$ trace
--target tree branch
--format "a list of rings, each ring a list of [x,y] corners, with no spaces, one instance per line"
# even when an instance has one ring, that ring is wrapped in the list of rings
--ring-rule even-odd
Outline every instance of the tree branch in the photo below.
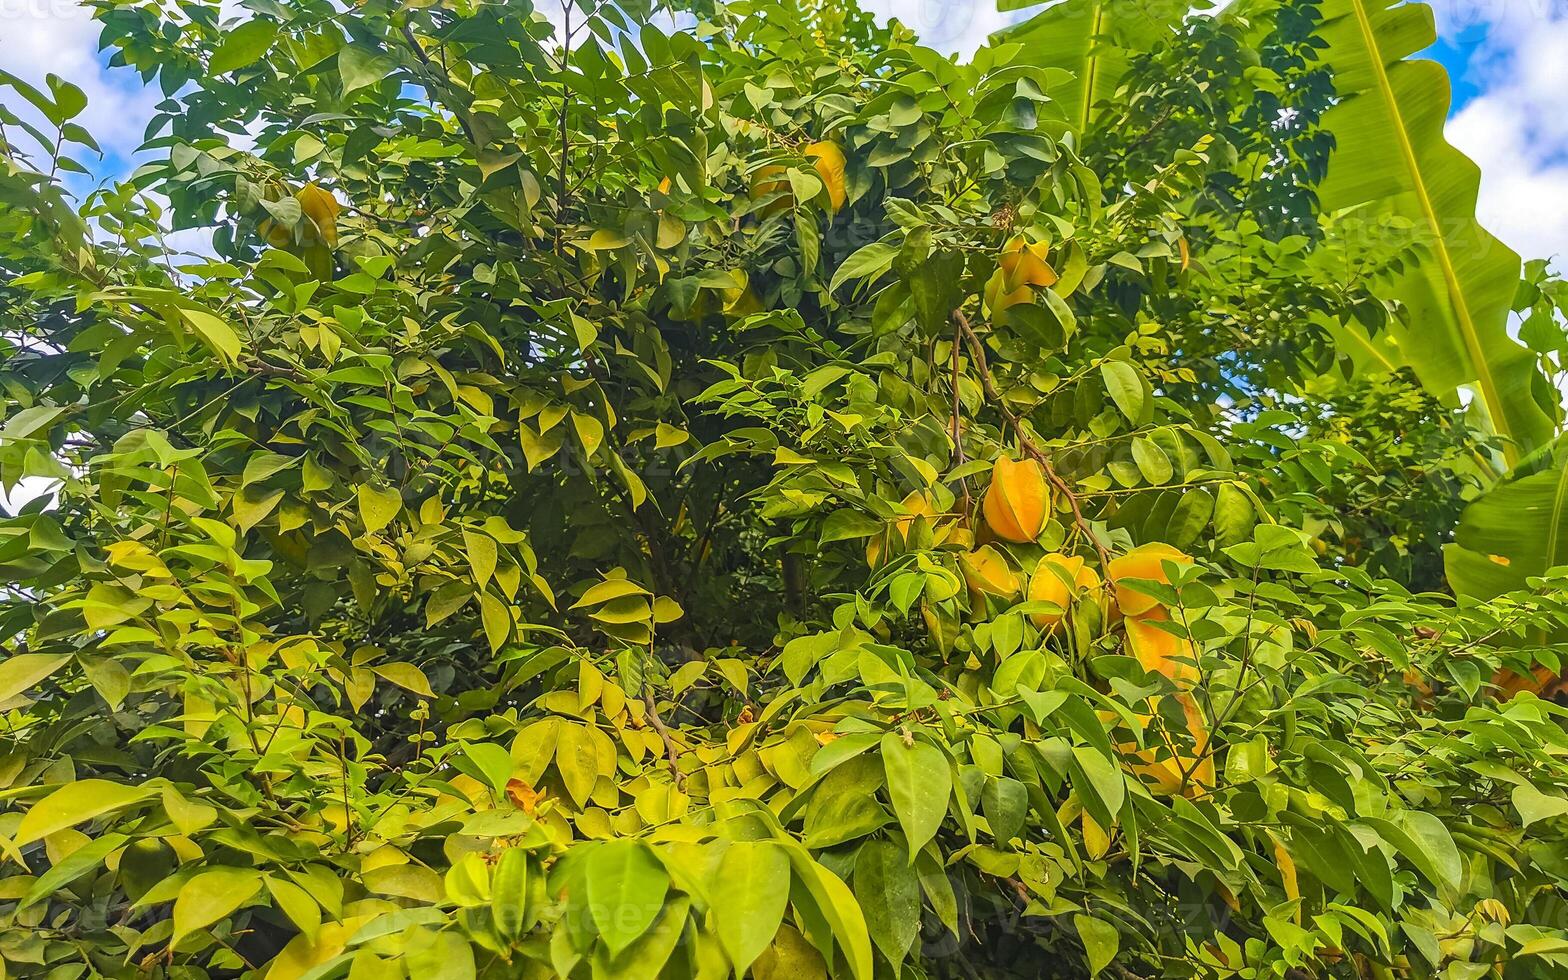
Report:
[[[671,731],[664,722],[658,711],[652,691],[645,688],[644,697],[648,720],[664,744],[669,767],[677,789],[683,789],[685,777],[678,764],[679,747]]]
[[[959,310],[955,310],[952,317],[970,349],[987,395],[1016,434],[1022,451],[1041,465],[1049,482],[1066,497],[1074,515],[1075,522],[1093,544],[1100,559],[1102,568],[1108,568],[1110,561],[1109,551],[1082,512],[1079,499],[1068,483],[1057,473],[1049,457],[1031,437],[1021,421],[1006,404],[997,388],[987,365],[983,345],[974,332],[966,316]]]
[[[441,76],[443,87],[449,90],[451,86],[450,78],[443,67],[436,64],[432,61],[415,34],[410,24],[405,20],[402,26],[402,33],[407,45],[428,73]],[[452,113],[462,131],[477,152],[480,146],[463,113],[449,104],[446,106]],[[427,83],[426,90],[435,98],[435,93]]]

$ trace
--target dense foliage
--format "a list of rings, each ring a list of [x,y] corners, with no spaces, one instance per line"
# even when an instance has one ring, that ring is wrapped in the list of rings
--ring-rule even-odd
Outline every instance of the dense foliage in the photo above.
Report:
[[[835,1],[580,4],[550,23],[525,2],[244,0],[237,20],[205,0],[95,0],[108,49],[166,94],[135,175],[82,194],[81,91],[9,78],[0,119],[0,478],[59,486],[1,522],[0,977],[345,978],[596,977],[1550,977],[1568,974],[1568,711],[1547,698],[1568,624],[1565,467],[1554,451],[1568,289],[1473,225],[1474,173],[1432,130],[1427,68],[1412,67],[1427,10],[1343,0],[1244,3],[1211,18],[1174,6],[1068,0],[956,60]],[[210,250],[180,252],[192,228],[211,230]]]

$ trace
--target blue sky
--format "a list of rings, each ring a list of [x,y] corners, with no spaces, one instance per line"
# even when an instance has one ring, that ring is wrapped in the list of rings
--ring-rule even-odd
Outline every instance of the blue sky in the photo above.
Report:
[[[1486,226],[1527,257],[1554,257],[1568,253],[1568,113],[1561,108],[1568,85],[1568,0],[1436,0],[1434,5],[1442,41],[1427,54],[1446,65],[1452,78],[1455,98],[1448,137],[1481,165],[1484,174],[1478,209]],[[141,87],[134,72],[106,69],[97,48],[97,30],[77,0],[0,0],[0,66],[38,85],[49,71],[81,84],[91,99],[84,121],[109,153],[104,161],[86,161],[101,175],[125,174],[159,96]],[[938,49],[970,51],[1008,18],[994,10],[993,0],[863,0],[863,5],[882,16],[896,16]]]

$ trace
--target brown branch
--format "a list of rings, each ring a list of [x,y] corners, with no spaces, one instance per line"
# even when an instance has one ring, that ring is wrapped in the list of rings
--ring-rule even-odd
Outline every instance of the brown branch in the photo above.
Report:
[[[961,342],[961,331],[960,322],[955,316],[955,329],[952,344],[950,373],[951,372],[952,403],[951,414],[951,437],[954,445],[955,465],[959,467],[963,466],[966,460],[961,438],[960,358]],[[965,520],[968,521],[973,506],[966,477],[961,477],[959,481],[963,496]]]
[[[660,737],[665,747],[669,767],[674,778],[676,789],[683,789],[685,777],[678,765],[679,747],[671,731],[663,721],[658,711],[652,691],[648,689],[643,693],[649,722]]]
[[[444,67],[436,64],[432,61],[415,34],[410,23],[405,20],[402,26],[402,33],[407,45],[427,72],[432,75],[440,75],[444,87],[449,91],[452,87],[451,80]],[[453,112],[453,116],[467,138],[477,152],[481,147],[461,110],[449,105],[448,109]],[[428,92],[431,86],[425,85]]]
[[[568,173],[570,146],[568,123],[572,94],[567,66],[571,48],[572,35],[571,16],[572,5],[571,0],[563,0],[563,45],[560,68],[560,79],[562,88],[559,121],[560,156],[558,170],[556,211],[554,235],[555,251],[560,252],[568,198]]]
[[[1107,568],[1110,562],[1110,553],[1082,512],[1078,496],[1055,469],[1050,458],[1031,437],[1020,419],[1005,403],[988,368],[983,345],[973,330],[966,316],[958,309],[953,314],[954,321],[969,347],[987,395],[1016,434],[1022,451],[1041,465],[1049,482],[1068,500],[1076,523],[1095,547],[1103,568]]]

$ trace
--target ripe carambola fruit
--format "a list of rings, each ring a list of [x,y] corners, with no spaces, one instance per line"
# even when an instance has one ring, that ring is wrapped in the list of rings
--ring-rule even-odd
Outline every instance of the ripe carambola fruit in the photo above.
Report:
[[[305,216],[311,220],[323,242],[329,247],[334,248],[338,245],[337,217],[341,207],[333,195],[313,182],[307,184],[295,195]]]
[[[1133,655],[1146,672],[1162,674],[1171,680],[1179,690],[1189,690],[1196,684],[1198,677],[1195,648],[1190,639],[1172,633],[1156,624],[1170,621],[1169,611],[1162,607],[1156,607],[1140,616],[1126,618],[1125,625],[1128,644]]]
[[[332,193],[311,182],[302,187],[294,196],[304,216],[310,221],[301,228],[303,244],[321,243],[330,248],[337,248],[339,238],[337,219],[341,206]],[[269,217],[259,223],[258,232],[271,246],[285,249],[295,242],[294,232],[287,226],[281,224]]]
[[[1008,598],[1015,596],[1020,588],[1018,577],[1001,553],[988,544],[978,549],[961,555],[959,561],[966,583],[972,592]]]
[[[1015,543],[1030,543],[1038,537],[1051,510],[1051,495],[1043,470],[1037,461],[1029,459],[1018,462],[1001,456],[994,464],[991,481],[983,501],[983,515],[988,526],[998,538]]]
[[[1107,568],[1107,577],[1115,588],[1116,603],[1123,615],[1130,617],[1144,616],[1159,605],[1154,597],[1122,584],[1123,579],[1145,580],[1168,584],[1169,580],[1163,564],[1168,561],[1178,564],[1191,564],[1194,559],[1172,546],[1162,543],[1149,543],[1133,549],[1124,555],[1111,560]]]
[[[1107,574],[1115,590],[1115,600],[1120,613],[1126,617],[1126,635],[1130,651],[1146,671],[1160,673],[1171,679],[1179,689],[1188,690],[1197,680],[1195,648],[1189,639],[1175,635],[1156,624],[1170,621],[1170,613],[1156,598],[1125,584],[1129,579],[1169,584],[1166,562],[1181,565],[1192,564],[1193,558],[1165,543],[1150,543],[1138,547],[1108,563]]]
[[[805,154],[811,160],[828,193],[831,212],[836,212],[843,207],[847,199],[846,158],[841,148],[835,143],[828,141],[818,141],[807,147]]]
[[[1058,275],[1047,262],[1048,246],[1044,243],[1031,242],[1020,234],[1011,239],[1004,248],[998,262],[998,268],[987,283],[985,297],[987,306],[993,316],[1012,306],[1033,301],[1032,287],[1048,288],[1058,282]]]
[[[776,194],[783,194],[778,198],[768,203],[761,209],[762,213],[771,215],[787,208],[792,202],[788,182],[785,178],[787,168],[778,164],[769,164],[756,169],[751,178],[751,195],[754,200],[762,200]]]
[[[1086,566],[1083,557],[1052,553],[1043,557],[1030,580],[1027,600],[1052,602],[1061,611],[1036,613],[1031,616],[1032,621],[1041,629],[1052,630],[1063,619],[1069,607],[1085,592],[1100,587],[1100,578],[1094,569]]]
[[[831,141],[818,141],[807,146],[803,155],[810,159],[817,174],[827,192],[830,211],[835,213],[843,207],[847,200],[846,158],[841,148]],[[787,208],[794,202],[785,166],[778,164],[768,164],[756,170],[751,179],[751,196],[757,200],[779,195],[761,209],[763,214],[772,215]]]
[[[917,517],[924,517],[932,530],[933,544],[944,544],[953,528],[939,523],[941,517],[935,509],[928,495],[920,491],[915,491],[906,496],[901,503],[904,515],[894,519],[892,527],[902,541],[907,542],[912,528]],[[885,534],[877,534],[867,540],[866,557],[868,565],[874,568],[878,566],[884,556]]]

